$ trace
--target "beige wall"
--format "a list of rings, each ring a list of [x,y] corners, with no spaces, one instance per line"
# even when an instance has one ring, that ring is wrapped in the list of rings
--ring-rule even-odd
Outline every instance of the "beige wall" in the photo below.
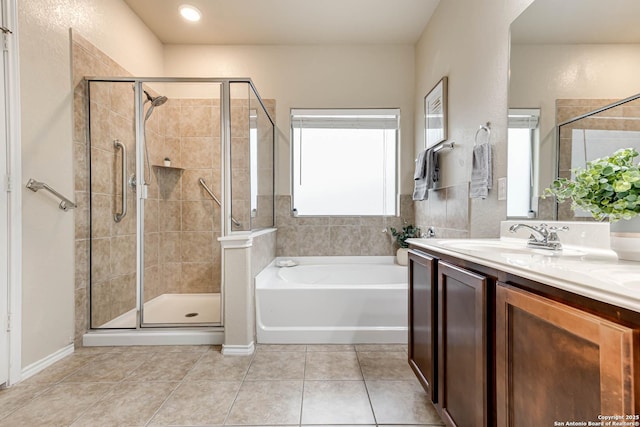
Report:
[[[162,75],[162,46],[121,0],[92,1],[88,0],[21,0],[18,5],[18,34],[20,41],[20,68],[22,115],[22,181],[32,177],[46,182],[70,198],[74,193],[72,156],[73,146],[72,111],[73,105],[69,29],[73,27],[131,71],[139,74]],[[74,318],[74,213],[60,211],[54,199],[42,192],[35,194],[23,188],[23,248],[22,367],[27,366],[55,352],[73,341]]]
[[[481,124],[491,121],[494,156],[494,189],[498,178],[506,175],[506,136],[509,36],[509,24],[533,0],[488,0],[480,2],[468,0],[449,0],[441,2],[416,46],[416,79],[414,103],[415,115],[415,153],[423,148],[423,97],[444,75],[449,77],[448,101],[449,139],[457,144],[455,149],[441,155],[442,190],[433,192],[429,200],[416,203],[416,222],[424,228],[436,219],[444,225],[443,229],[454,228],[452,235],[464,236],[465,227],[468,235],[474,237],[496,237],[499,233],[499,221],[506,217],[506,203],[497,199],[497,191],[491,191],[487,199],[464,202],[468,195],[466,186],[470,178],[473,140],[476,131]],[[461,210],[468,205],[468,220],[459,217]]]
[[[402,167],[401,192],[407,194],[412,191],[413,155],[413,130],[412,123],[414,91],[414,57],[413,46],[407,45],[378,46],[374,45],[342,46],[206,46],[168,45],[165,49],[165,71],[167,75],[211,76],[224,77],[251,77],[262,98],[274,98],[277,102],[276,168],[276,194],[283,195],[290,194],[290,172],[289,117],[291,108],[366,107],[399,107],[403,116],[401,131],[402,146],[400,155]]]

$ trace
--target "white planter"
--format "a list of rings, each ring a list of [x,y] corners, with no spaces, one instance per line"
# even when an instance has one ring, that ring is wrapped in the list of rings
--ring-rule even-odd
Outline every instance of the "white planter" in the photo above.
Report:
[[[408,248],[400,248],[397,250],[396,257],[396,262],[400,265],[407,265],[408,263]]]
[[[616,252],[620,260],[640,261],[640,215],[629,220],[621,220],[610,224],[610,229],[611,249]]]

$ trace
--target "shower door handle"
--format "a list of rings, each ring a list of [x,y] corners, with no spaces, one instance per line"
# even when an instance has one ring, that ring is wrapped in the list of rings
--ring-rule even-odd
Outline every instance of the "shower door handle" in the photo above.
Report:
[[[118,140],[114,140],[114,146],[117,151],[118,147],[122,152],[121,170],[122,188],[122,209],[121,213],[114,213],[114,221],[117,223],[121,221],[126,215],[127,211],[127,160],[126,147],[123,143]]]

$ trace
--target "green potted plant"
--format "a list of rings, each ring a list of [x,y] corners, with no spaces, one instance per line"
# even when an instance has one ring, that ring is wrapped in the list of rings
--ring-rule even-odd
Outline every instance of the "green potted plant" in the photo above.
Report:
[[[640,238],[640,166],[632,160],[640,154],[633,148],[619,149],[611,155],[588,162],[585,168],[577,168],[573,170],[574,179],[560,178],[556,179],[549,188],[545,189],[545,194],[555,196],[559,202],[571,199],[572,209],[581,209],[587,211],[597,220],[609,220],[611,224],[611,245],[621,259],[627,259],[640,260],[640,249],[630,250],[638,246],[638,241],[627,240]],[[634,232],[639,234],[634,237]]]
[[[412,224],[407,224],[399,231],[392,227],[390,229],[392,235],[395,239],[395,242],[399,247],[396,254],[396,259],[399,265],[407,265],[408,261],[408,243],[405,241],[410,238],[415,238],[420,237],[420,229]]]

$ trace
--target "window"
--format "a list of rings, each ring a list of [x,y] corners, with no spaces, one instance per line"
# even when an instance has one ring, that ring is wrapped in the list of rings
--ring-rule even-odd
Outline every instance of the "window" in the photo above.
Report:
[[[396,215],[396,204],[397,146],[399,134],[399,109],[355,109],[325,110],[293,109],[291,115],[292,137],[292,173],[293,205],[298,215]]]
[[[508,119],[508,165],[507,180],[508,184],[507,195],[507,217],[528,217],[533,209],[534,179],[535,172],[534,157],[534,151],[538,147],[539,132],[538,128],[540,111],[536,109],[510,109]]]

